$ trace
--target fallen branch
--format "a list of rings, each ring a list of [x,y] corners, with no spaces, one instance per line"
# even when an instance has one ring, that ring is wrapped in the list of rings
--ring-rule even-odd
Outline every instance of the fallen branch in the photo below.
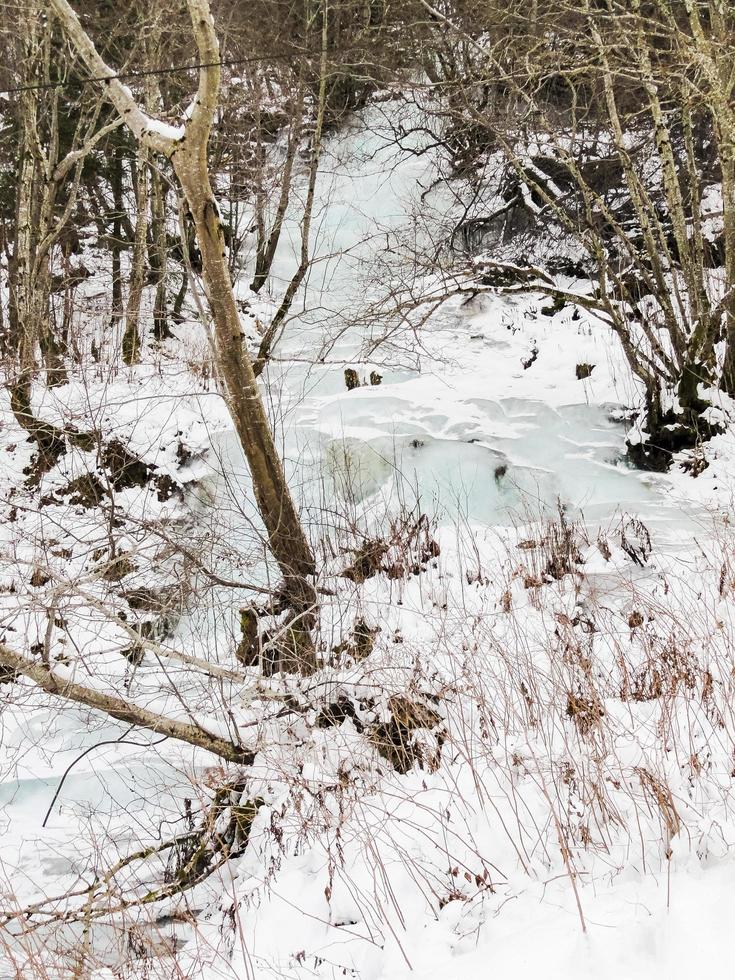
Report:
[[[53,669],[34,662],[14,652],[0,643],[0,665],[28,678],[49,694],[98,710],[117,720],[132,724],[209,751],[227,761],[244,765],[251,765],[256,757],[253,752],[210,733],[200,726],[174,720],[127,701],[76,683],[56,675]]]

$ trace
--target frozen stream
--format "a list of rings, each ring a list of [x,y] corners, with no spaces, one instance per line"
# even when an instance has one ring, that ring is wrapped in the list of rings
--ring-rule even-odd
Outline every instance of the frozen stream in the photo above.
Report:
[[[490,526],[528,520],[562,500],[594,522],[604,522],[620,511],[634,512],[678,535],[691,509],[676,497],[665,480],[635,471],[623,464],[624,427],[610,415],[618,407],[638,401],[621,353],[608,328],[567,308],[551,318],[538,311],[544,302],[525,297],[484,296],[462,306],[453,299],[431,317],[415,336],[409,329],[391,336],[391,346],[374,351],[375,362],[360,360],[372,323],[354,324],[357,312],[389,291],[392,277],[411,278],[407,243],[434,248],[451,227],[456,204],[442,185],[432,190],[434,159],[395,148],[383,114],[368,113],[368,126],[329,141],[318,186],[312,250],[317,260],[299,307],[294,313],[269,370],[269,393],[291,470],[291,481],[305,507],[335,500],[356,502],[377,518],[399,500],[420,500],[421,508],[445,522],[466,521]],[[272,276],[276,295],[295,269],[299,239],[298,208],[294,207]],[[238,445],[229,437],[224,448],[231,467],[246,480]],[[355,368],[366,386],[347,392],[343,379],[345,367]],[[575,363],[594,364],[589,380],[576,379]],[[247,274],[238,286],[242,298],[250,296]],[[379,387],[367,383],[373,369],[383,377]]]

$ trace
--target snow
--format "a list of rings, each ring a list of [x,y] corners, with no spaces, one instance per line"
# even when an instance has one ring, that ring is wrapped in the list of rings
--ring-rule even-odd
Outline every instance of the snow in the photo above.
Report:
[[[365,313],[406,277],[400,253],[406,241],[431,242],[452,219],[452,200],[441,186],[428,194],[432,160],[393,147],[383,111],[371,109],[363,125],[330,140],[318,186],[314,242],[320,260],[262,382],[307,527],[328,535],[321,628],[327,654],[345,638],[358,613],[380,632],[366,661],[337,656],[312,679],[249,677],[250,685],[209,681],[177,664],[164,688],[153,657],[131,671],[119,652],[131,640],[113,614],[105,621],[92,600],[116,607],[115,586],[90,570],[89,552],[105,540],[106,515],[62,502],[20,515],[2,529],[3,587],[0,597],[0,636],[6,643],[44,641],[51,591],[29,585],[27,571],[42,555],[62,592],[53,600],[100,688],[133,684],[135,699],[229,737],[233,722],[258,755],[248,777],[248,799],[263,798],[246,851],[192,893],[191,907],[205,910],[195,929],[180,921],[169,929],[183,941],[176,968],[167,956],[148,967],[162,976],[322,978],[476,980],[491,975],[616,978],[687,977],[723,968],[730,925],[735,829],[732,813],[733,546],[728,516],[735,456],[731,432],[713,439],[701,474],[646,475],[625,465],[621,411],[641,398],[605,325],[570,305],[547,316],[548,301],[535,295],[454,297],[419,327],[410,320],[382,347],[372,343],[385,325]],[[133,732],[128,745],[102,745],[74,765],[44,828],[40,826],[64,771],[86,747],[121,737],[124,727],[15,686],[2,712],[4,852],[17,902],[53,893],[179,826],[184,798],[203,796],[203,773],[217,781],[207,754]],[[186,487],[184,501],[162,502],[138,487],[120,491],[121,539],[140,565],[135,583],[160,588],[185,576],[140,529],[143,522],[183,520],[183,539],[229,577],[267,584],[246,468],[221,400],[193,370],[207,345],[195,323],[177,329],[191,359],[188,371],[169,353],[113,378],[88,373],[37,402],[49,420],[88,419]],[[427,514],[439,550],[418,573],[346,582],[344,540],[354,545],[415,509]],[[202,586],[202,593],[160,643],[232,667],[238,616],[248,591]],[[443,737],[439,763],[437,733],[419,732],[425,766],[396,772],[360,728],[391,717],[390,698],[409,697],[439,713]],[[0,428],[4,495],[19,484],[31,452],[6,410]],[[74,450],[43,481],[47,494],[97,465],[95,454]],[[298,249],[298,206],[294,206],[273,275],[273,292],[293,273]],[[325,728],[315,724],[318,705],[342,695],[361,703],[356,717]],[[577,550],[562,575],[548,573],[549,540],[569,532]],[[382,374],[382,384],[345,391],[343,368]],[[179,440],[192,455],[182,467],[175,453]],[[63,652],[62,631],[52,631],[53,653]],[[594,364],[590,377],[578,380],[575,367]],[[95,972],[95,980],[112,977],[110,962]],[[303,708],[282,720],[283,705]]]
[[[185,125],[173,125],[154,117],[146,116],[146,131],[167,140],[174,142],[180,141],[185,135]],[[187,113],[186,118],[190,118]]]

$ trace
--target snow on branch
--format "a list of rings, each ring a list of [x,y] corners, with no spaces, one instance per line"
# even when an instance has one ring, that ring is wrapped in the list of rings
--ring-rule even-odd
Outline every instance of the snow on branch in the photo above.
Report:
[[[225,739],[214,735],[198,725],[193,725],[164,716],[131,702],[77,683],[60,675],[57,671],[20,655],[0,643],[0,665],[31,680],[47,693],[81,704],[104,713],[111,717],[207,750],[227,761],[247,765],[254,761],[254,753]]]

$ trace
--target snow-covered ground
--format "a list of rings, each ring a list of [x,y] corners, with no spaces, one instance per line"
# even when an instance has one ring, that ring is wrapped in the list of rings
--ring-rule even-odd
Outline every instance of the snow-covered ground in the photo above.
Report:
[[[402,278],[401,242],[429,243],[451,216],[451,199],[441,185],[431,192],[431,157],[395,151],[374,114],[369,123],[329,141],[319,186],[316,246],[320,258],[264,381],[292,485],[315,538],[326,535],[324,584],[331,590],[321,610],[324,668],[311,679],[205,683],[168,663],[187,708],[223,731],[236,723],[259,754],[247,777],[249,799],[262,798],[246,851],[188,896],[200,922],[159,921],[160,938],[179,937],[177,960],[162,954],[145,966],[151,976],[293,978],[482,978],[491,974],[562,977],[688,977],[725,965],[735,871],[731,806],[735,746],[732,631],[735,543],[729,523],[733,439],[722,435],[707,449],[711,465],[698,476],[645,474],[625,465],[622,411],[639,400],[621,353],[605,325],[570,307],[548,316],[539,296],[451,298],[414,333],[407,328],[371,350],[377,324],[363,313]],[[5,893],[20,903],[73,886],[174,825],[211,759],[140,734],[95,749],[75,764],[42,826],[63,772],[88,746],[121,738],[127,729],[35,696],[17,684],[2,717]],[[136,369],[58,389],[46,414],[95,418],[105,434],[124,436],[146,460],[193,487],[184,504],[127,488],[117,498],[142,586],[176,583],[185,574],[145,529],[163,516],[199,549],[210,548],[229,577],[266,581],[251,530],[255,517],[245,464],[211,383],[183,368],[169,352]],[[154,657],[132,670],[118,651],[129,639],[120,623],[100,615],[117,583],[90,571],[88,552],[105,539],[104,516],[61,501],[27,513],[20,509],[1,531],[5,572],[0,638],[71,645],[149,704],[165,704]],[[242,591],[214,584],[174,625],[165,645],[216,664],[233,666]],[[337,552],[420,512],[429,516],[415,539],[396,534],[391,560],[403,559],[404,574],[351,582],[339,576],[350,555]],[[393,766],[381,753],[377,725],[390,722],[407,702],[433,723],[409,725],[420,764]],[[3,492],[9,495],[30,455],[7,410],[2,418]],[[374,648],[365,660],[338,648],[359,618],[374,632]],[[46,494],[92,465],[81,453],[71,453],[41,486]],[[295,211],[276,266],[273,289],[292,274],[298,230]],[[41,548],[65,590],[26,583]],[[343,372],[348,367],[383,380],[346,391]],[[194,364],[207,344],[191,324],[182,330]],[[353,714],[320,722],[320,707],[348,700]],[[277,715],[287,693],[301,707],[286,724]],[[67,626],[46,633],[60,603]],[[590,375],[577,379],[577,365],[593,365]],[[420,535],[439,546],[420,553]]]

